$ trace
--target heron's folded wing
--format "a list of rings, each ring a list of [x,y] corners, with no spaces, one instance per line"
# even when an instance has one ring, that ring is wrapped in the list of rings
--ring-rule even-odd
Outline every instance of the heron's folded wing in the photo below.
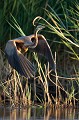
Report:
[[[8,60],[11,66],[17,71],[19,72],[17,73],[19,73],[27,78],[33,77],[35,73],[35,69],[31,62],[20,52],[17,50],[15,46],[14,47],[12,46],[14,48],[10,49],[9,54],[8,53],[6,50]]]

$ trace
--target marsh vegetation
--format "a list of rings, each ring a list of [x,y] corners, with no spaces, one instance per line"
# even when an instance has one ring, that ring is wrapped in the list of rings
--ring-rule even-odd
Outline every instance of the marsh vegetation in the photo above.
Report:
[[[4,1],[0,2],[0,24],[1,28],[0,41],[0,103],[5,105],[9,103],[12,106],[18,106],[18,105],[22,106],[38,104],[44,105],[48,105],[60,107],[65,107],[72,106],[76,107],[77,104],[78,106],[79,100],[79,4],[78,0],[71,0],[73,1],[65,0],[67,1],[59,0],[55,0],[51,1],[47,0],[40,0],[38,3],[38,0],[30,1],[26,0],[20,1],[22,0],[15,1],[17,0],[5,0],[5,3]],[[33,34],[35,29],[38,25],[42,25],[46,27],[44,29],[39,32],[44,35],[48,42],[51,48],[54,57],[55,63],[55,72],[54,72],[50,69],[49,68],[49,64],[44,64],[47,62],[46,61],[43,57],[40,61],[38,55],[34,53],[28,53],[28,57],[36,67],[36,74],[34,78],[28,79],[27,79],[20,75],[14,70],[11,76],[9,74],[11,71],[11,66],[9,65],[4,52],[5,45],[7,41],[8,40],[19,37],[20,36]],[[33,25],[33,19],[36,26]]]

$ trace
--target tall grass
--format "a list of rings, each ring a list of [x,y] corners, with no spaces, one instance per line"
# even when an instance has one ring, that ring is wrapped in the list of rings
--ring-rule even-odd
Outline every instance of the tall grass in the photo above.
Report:
[[[60,40],[62,41],[59,41],[55,39],[54,43],[55,42],[59,44],[61,43],[61,46],[67,46],[62,48],[64,48],[62,54],[63,58],[64,57],[64,53],[66,54],[66,58],[65,56],[64,61],[61,57],[61,52],[59,52],[60,56],[59,54],[58,56],[61,61],[57,61],[61,63],[61,67],[63,63],[64,67],[63,65],[64,69],[64,71],[68,70],[68,75],[66,71],[64,75],[64,72],[61,73],[60,70],[61,72],[62,67],[60,68],[59,65],[60,67],[59,63],[57,63],[57,68],[59,76],[63,75],[64,77],[69,78],[70,76],[71,81],[68,81],[68,84],[66,81],[62,82],[58,81],[60,82],[59,86],[62,90],[61,84],[62,86],[63,84],[64,89],[63,89],[66,93],[66,96],[69,102],[67,103],[71,103],[71,101],[74,101],[74,105],[75,104],[75,100],[79,101],[78,100],[78,93],[79,91],[77,90],[78,86],[78,84],[76,84],[77,79],[78,81],[78,76],[75,75],[78,75],[78,69],[79,71],[78,66],[79,59],[78,52],[79,45],[78,38],[79,40],[78,34],[79,30],[78,26],[79,16],[78,6],[79,4],[75,2],[74,7],[70,7],[70,10],[66,8],[61,4],[61,9],[63,10],[63,14],[61,14],[61,16],[55,12],[53,8],[48,5],[48,9],[45,9],[46,14],[48,18],[47,20],[44,18],[40,16],[38,16],[34,19],[34,23],[37,24],[37,23],[45,26],[48,33],[51,33],[49,34],[54,35],[55,33],[55,37]],[[75,81],[74,82],[72,81],[73,77],[75,77]],[[74,69],[74,65],[76,70],[76,72]],[[67,66],[67,62],[69,62],[69,63]],[[58,48],[57,51],[58,53]],[[66,87],[65,85],[66,82]],[[59,67],[60,69],[58,69]],[[72,85],[73,83],[73,87]],[[77,100],[76,98],[77,96]],[[71,62],[72,61],[74,62]],[[71,69],[73,70],[70,70]]]
[[[3,50],[5,46],[7,40],[12,39],[19,36],[33,34],[34,28],[32,24],[33,19],[39,14],[43,16],[44,14],[43,8],[47,6],[46,5],[48,1],[44,1],[40,0],[41,1],[35,0],[34,1],[30,0],[31,1],[25,0],[21,1],[21,0],[18,1],[14,0],[9,1],[5,0],[7,1],[3,1],[1,5],[0,3],[2,9],[0,9],[0,13],[4,13],[0,16],[1,23],[0,21],[1,28],[0,43],[0,48]],[[16,106],[19,102],[16,102],[20,100],[18,99],[22,99],[21,102],[22,100],[21,104],[25,104],[25,106],[28,102],[26,101],[30,101],[31,104],[31,85],[28,87],[28,81],[21,77],[14,71],[13,74],[9,80],[7,80],[7,75],[11,72],[11,68],[9,68],[8,62],[3,59],[4,58],[5,58],[3,53],[1,51],[0,57],[1,55],[0,61],[1,65],[0,66],[1,71],[0,76],[1,83],[0,85],[3,92],[3,94],[8,93],[6,94],[8,98],[9,100],[10,98],[10,103],[14,104],[15,102]],[[24,81],[25,82],[25,83],[26,86],[23,86]],[[2,98],[3,97],[5,96],[1,94]],[[6,65],[5,63],[7,63],[7,67]],[[5,65],[5,69],[3,69],[4,67]],[[3,100],[5,101],[4,97]]]
[[[12,106],[17,106],[15,107],[20,106],[26,106],[27,104],[30,105],[31,103],[31,86],[28,87],[28,79],[26,79],[20,76],[14,69],[13,72],[11,67],[10,67],[8,63],[6,64],[5,65],[3,59],[1,63],[1,59],[0,58],[1,66],[0,81],[0,92],[1,90],[0,95],[1,99],[0,103],[4,103],[5,105],[10,104]],[[1,51],[0,56],[3,56],[2,58],[4,57],[2,54],[1,50],[0,53]],[[12,72],[11,76],[10,73],[12,71]]]
[[[1,98],[5,104],[7,100],[12,106],[16,105],[24,106],[32,104],[36,102],[38,102],[42,103],[46,105],[49,104],[56,103],[57,106],[65,106],[69,105],[71,106],[78,102],[79,97],[79,71],[78,66],[79,58],[78,51],[79,43],[78,41],[79,37],[78,33],[79,29],[78,27],[79,17],[79,13],[78,11],[79,5],[78,1],[74,2],[66,1],[68,2],[58,1],[42,1],[33,0],[35,1],[30,0],[29,2],[24,0],[22,1],[10,0],[12,1],[5,1],[3,5],[3,16],[0,16],[0,20],[2,17],[1,24],[1,34],[2,34],[0,43],[1,49],[5,45],[5,41],[12,38],[24,35],[33,34],[35,29],[32,23],[32,22],[34,18],[34,23],[37,27],[40,24],[44,26],[45,26],[45,30],[41,32],[44,34],[48,41],[52,50],[53,54],[56,53],[55,60],[55,71],[54,75],[53,73],[49,68],[49,66],[43,65],[43,63],[39,61],[38,57],[35,53],[34,55],[34,59],[35,59],[34,63],[37,67],[37,71],[36,76],[32,79],[28,80],[19,75],[16,71],[13,71],[13,75],[8,77],[8,79],[7,80],[7,75],[11,72],[11,68],[5,58],[4,54],[0,48],[0,92]],[[66,2],[72,3],[71,5]],[[30,57],[30,52],[29,54],[29,59]],[[55,3],[54,5],[53,7],[53,3]]]
[[[47,4],[47,0],[41,1],[43,0],[37,1],[39,0],[17,0],[19,1],[15,0],[7,0],[0,2],[0,27],[1,31],[0,38],[0,47],[2,48],[4,47],[7,40],[14,38],[18,36],[19,36],[19,34],[11,28],[9,24],[8,25],[7,21],[10,22],[12,21],[12,18],[10,14],[12,14],[14,16],[21,27],[26,35],[32,34],[34,29],[33,25],[32,24],[33,19],[38,15],[41,14],[39,15],[44,16],[44,12],[43,9],[46,5]]]

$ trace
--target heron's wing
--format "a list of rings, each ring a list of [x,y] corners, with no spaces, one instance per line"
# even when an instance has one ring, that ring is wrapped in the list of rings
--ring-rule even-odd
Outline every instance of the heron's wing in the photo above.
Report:
[[[35,69],[31,62],[18,50],[17,49],[15,45],[14,46],[14,41],[9,41],[9,43],[7,43],[5,50],[8,60],[11,66],[17,71],[19,71],[17,72],[24,76],[28,78],[33,77],[35,73]]]
[[[54,68],[54,59],[52,54],[51,49],[47,41],[43,35],[38,35],[38,45],[32,50],[34,51],[41,55],[42,55],[48,59],[46,60],[48,60],[51,67]]]

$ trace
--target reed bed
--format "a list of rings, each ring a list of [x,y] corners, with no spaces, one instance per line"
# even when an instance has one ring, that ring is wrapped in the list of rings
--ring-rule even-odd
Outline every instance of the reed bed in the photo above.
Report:
[[[1,78],[0,83],[0,92],[1,90],[0,96],[1,100],[0,103],[6,105],[11,105],[11,107],[18,107],[18,106],[22,107],[26,107],[27,105],[31,105],[40,104],[46,106],[53,106],[57,107],[64,106],[64,107],[71,106],[75,106],[76,103],[78,103],[78,98],[75,96],[78,96],[78,91],[77,91],[76,90],[76,88],[78,84],[78,77],[74,78],[62,77],[58,76],[57,69],[55,70],[55,74],[52,73],[52,70],[49,70],[49,63],[46,67],[46,65],[43,66],[39,61],[38,57],[34,52],[34,56],[37,66],[37,73],[35,77],[29,80],[21,76],[14,70],[12,70],[12,69],[8,63],[9,62],[4,62],[4,60],[3,58],[5,58],[1,51],[0,55],[1,53],[2,58],[0,63],[1,63],[1,70],[2,70],[0,74]],[[5,63],[7,64],[4,64]]]
[[[42,8],[38,7],[39,3],[35,0],[33,4],[32,3],[34,1],[27,2],[23,1],[23,2],[14,0],[10,3],[11,2],[6,2],[4,5],[4,17],[6,13],[6,22],[4,22],[3,27],[5,24],[5,28],[3,32],[2,30],[2,35],[4,35],[3,41],[1,41],[0,56],[0,103],[5,105],[8,103],[12,106],[24,106],[37,104],[39,103],[43,105],[48,105],[56,107],[63,107],[74,106],[78,105],[79,101],[79,56],[78,51],[79,43],[78,39],[79,39],[79,9],[79,5],[78,1],[72,3],[67,5],[68,0],[67,2],[56,1],[54,7],[52,1],[52,5],[50,1],[44,1],[43,6],[41,6],[45,9],[41,9]],[[55,72],[51,71],[49,67],[49,63],[45,65],[45,62],[39,60],[39,58],[35,52],[33,55],[34,61],[33,61],[36,67],[36,72],[37,70],[35,77],[30,79],[27,79],[19,75],[16,71],[11,68],[6,59],[5,53],[3,51],[5,44],[5,38],[10,39],[17,36],[22,35],[20,36],[27,34],[33,34],[34,30],[35,30],[32,22],[32,20],[35,26],[41,25],[45,27],[45,29],[40,34],[44,34],[47,39],[48,43],[49,43],[53,53],[55,61]],[[9,5],[10,5],[8,9],[11,9],[10,15],[7,11],[8,4]],[[29,59],[33,59],[31,57],[31,53],[29,53]],[[8,25],[8,28],[5,34],[4,33],[5,30]],[[37,12],[40,8],[40,13],[35,12],[37,9]],[[31,9],[27,4],[31,5],[32,4]],[[19,13],[19,8],[23,10]],[[15,13],[15,9],[17,10],[16,14],[13,13]],[[11,8],[13,2],[13,5],[12,10]],[[24,11],[28,12],[27,13],[26,15]],[[36,9],[33,8],[36,6]],[[39,2],[42,3],[42,1]],[[59,5],[60,2],[60,7]]]

